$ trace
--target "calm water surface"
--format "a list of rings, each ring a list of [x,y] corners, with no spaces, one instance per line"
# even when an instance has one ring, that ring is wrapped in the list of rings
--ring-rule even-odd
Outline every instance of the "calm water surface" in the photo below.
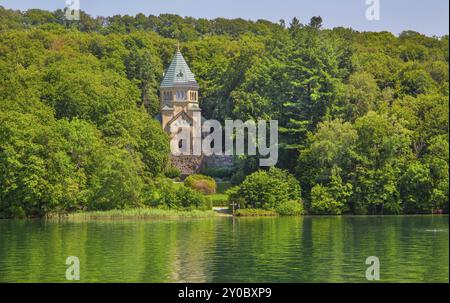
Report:
[[[0,220],[0,282],[16,282],[20,281],[43,282],[65,281],[66,261],[67,256],[77,256],[81,261],[81,282],[299,282],[365,282],[365,259],[369,256],[377,256],[380,261],[381,282],[449,282],[449,225],[448,216],[398,216],[368,217],[349,217],[220,218],[201,220],[105,221],[73,222],[59,222]]]

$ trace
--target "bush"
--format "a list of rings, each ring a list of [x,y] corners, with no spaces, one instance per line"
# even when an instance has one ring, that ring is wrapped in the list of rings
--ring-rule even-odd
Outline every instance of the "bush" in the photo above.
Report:
[[[186,209],[194,209],[207,210],[212,208],[212,203],[210,198],[205,196],[198,192],[187,187],[180,187],[176,192],[176,198],[181,208]]]
[[[259,170],[246,177],[242,184],[227,191],[230,198],[230,202],[240,204],[242,208],[252,208],[275,209],[281,204],[293,200],[299,201],[301,199],[300,192],[300,186],[297,180],[290,174],[286,171],[272,167],[268,170]]]
[[[174,178],[179,178],[181,176],[181,172],[177,167],[173,166],[169,166],[165,171],[164,174],[167,178],[176,179]]]
[[[199,174],[194,174],[187,177],[184,182],[185,186],[186,186],[204,194],[210,195],[216,193],[217,187],[217,185],[214,179],[208,176],[203,175]]]
[[[210,198],[186,186],[176,186],[171,180],[165,179],[158,179],[149,187],[146,193],[145,205],[153,207],[185,210],[186,209],[193,209],[206,210],[212,208],[212,203]]]
[[[290,200],[281,204],[276,208],[276,212],[280,215],[285,216],[290,216],[301,215],[303,212],[303,206],[301,202],[299,201]]]

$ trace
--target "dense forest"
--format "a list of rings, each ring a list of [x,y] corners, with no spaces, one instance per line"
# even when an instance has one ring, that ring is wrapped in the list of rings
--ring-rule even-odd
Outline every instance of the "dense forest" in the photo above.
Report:
[[[280,121],[280,156],[277,166],[283,170],[258,171],[257,161],[252,157],[242,158],[230,174],[234,184],[244,184],[233,192],[251,193],[252,181],[281,184],[288,179],[297,191],[286,196],[301,197],[306,211],[315,214],[374,214],[427,213],[437,210],[448,211],[449,163],[449,37],[428,37],[414,31],[405,31],[397,36],[388,32],[360,32],[347,28],[323,29],[320,16],[305,22],[296,19],[275,23],[264,20],[197,19],[169,14],[101,17],[93,18],[82,12],[80,21],[66,21],[62,10],[52,12],[34,9],[23,12],[0,8],[0,217],[42,216],[50,213],[174,204],[204,205],[203,197],[189,189],[175,189],[161,177],[168,168],[169,140],[154,117],[159,110],[158,85],[179,41],[184,55],[200,85],[199,98],[204,117],[218,119],[272,119]],[[270,185],[267,190],[273,192],[275,185]]]

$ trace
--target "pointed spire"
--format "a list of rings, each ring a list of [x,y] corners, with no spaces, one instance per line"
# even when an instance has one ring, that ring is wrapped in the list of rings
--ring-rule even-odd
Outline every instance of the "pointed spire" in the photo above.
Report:
[[[198,85],[195,79],[194,75],[187,64],[184,58],[179,49],[179,43],[177,43],[177,50],[171,63],[169,67],[164,75],[163,81],[161,83],[160,87],[165,88],[170,88],[176,86],[184,86],[196,88],[198,89]]]

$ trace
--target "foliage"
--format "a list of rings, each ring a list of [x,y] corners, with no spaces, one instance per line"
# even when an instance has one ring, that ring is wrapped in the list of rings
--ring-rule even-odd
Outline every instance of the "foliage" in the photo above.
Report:
[[[176,179],[174,178],[179,178],[181,176],[181,172],[177,167],[173,166],[169,166],[164,172],[164,174],[167,178]]]
[[[161,173],[167,165],[169,152],[168,141],[168,137],[158,122],[148,116],[145,112],[134,109],[134,110],[117,111],[104,117],[102,125],[100,127],[105,137],[106,141],[112,145],[125,149],[131,154],[142,162],[144,171],[150,175],[155,176]]]
[[[294,201],[290,200],[292,201],[288,201],[281,204],[275,209],[278,214],[284,216],[288,216],[301,215],[303,212],[303,206],[301,202],[299,201]]]
[[[134,208],[130,209],[120,210],[116,209],[107,211],[91,211],[72,213],[67,216],[67,220],[72,221],[95,220],[124,220],[129,219],[134,220],[138,219],[165,218],[210,218],[216,216],[216,212],[212,210],[184,210],[172,209],[150,208]]]
[[[212,203],[210,198],[186,186],[177,186],[170,180],[162,178],[158,178],[152,182],[151,186],[146,192],[144,204],[153,207],[185,210],[190,209],[208,210],[212,208]]]
[[[139,205],[143,182],[139,174],[139,162],[135,161],[126,150],[107,146],[100,133],[93,124],[86,121],[75,119],[70,122],[64,119],[51,121],[46,124],[42,124],[38,117],[13,111],[5,111],[0,114],[0,127],[3,135],[1,146],[0,159],[2,174],[1,181],[2,185],[0,213],[5,217],[42,216],[52,212],[61,212],[88,209],[103,209],[122,208]],[[35,126],[30,129],[30,124]]]
[[[219,181],[221,182],[217,182],[217,193],[220,194],[225,193],[228,189],[232,187],[232,186],[231,182],[227,181]]]
[[[281,204],[293,200],[299,201],[301,193],[300,186],[294,176],[283,170],[272,167],[268,171],[260,170],[247,176],[243,182],[238,186],[227,191],[231,202],[239,204],[244,208],[276,209]]]
[[[212,208],[212,203],[210,198],[205,196],[198,192],[189,188],[185,187],[180,187],[176,192],[176,199],[183,209],[194,209],[207,210]]]
[[[327,186],[323,186],[319,184],[315,185],[311,190],[311,212],[314,214],[342,214],[346,207],[347,207],[348,199],[352,194],[352,185],[348,183],[343,184],[342,180],[339,174],[339,170],[334,166],[329,184]]]
[[[318,184],[311,189],[311,212],[314,214],[332,214],[337,215],[342,214],[342,212],[344,205],[342,202],[340,202],[333,198],[332,194],[324,187]]]
[[[210,196],[212,203],[213,206],[227,206],[228,204],[228,195],[226,194],[214,194]]]
[[[255,156],[241,157],[233,171],[218,169],[203,172],[208,175],[228,178],[237,188],[231,191],[230,199],[247,207],[273,208],[283,201],[304,201],[305,212],[387,214],[448,211],[449,200],[448,185],[448,113],[449,109],[448,36],[430,37],[408,30],[397,36],[387,32],[360,32],[344,28],[324,29],[319,15],[304,23],[295,17],[291,22],[250,21],[219,18],[212,20],[183,17],[174,14],[100,17],[92,17],[82,11],[80,22],[67,22],[61,9],[53,12],[34,9],[23,12],[0,8],[0,217],[25,217],[87,210],[138,207],[144,204],[183,207],[180,198],[185,195],[195,205],[204,203],[190,192],[156,185],[159,175],[168,173],[168,137],[153,118],[159,109],[158,84],[173,55],[176,41],[182,41],[181,49],[200,85],[200,104],[203,116],[221,121],[228,119],[279,120],[279,159],[277,166],[294,174],[301,186],[291,199],[286,183],[296,183],[282,178],[276,170],[259,171],[258,160]],[[167,198],[154,198],[164,189]]]
[[[186,178],[184,182],[185,186],[186,186],[195,190],[201,193],[209,195],[215,193],[217,189],[217,185],[215,180],[211,177],[200,174],[192,174]]]

